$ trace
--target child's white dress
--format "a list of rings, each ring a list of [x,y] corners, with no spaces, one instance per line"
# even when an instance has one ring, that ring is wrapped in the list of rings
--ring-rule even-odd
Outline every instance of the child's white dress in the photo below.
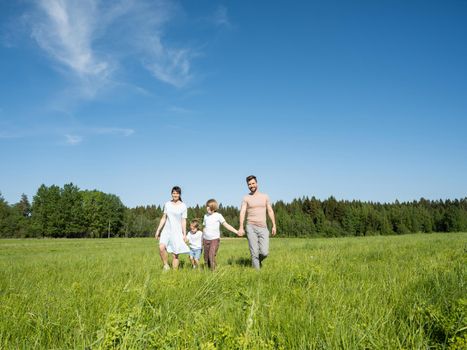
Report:
[[[160,237],[160,244],[166,245],[168,253],[180,254],[189,253],[190,249],[187,245],[183,240],[182,219],[187,219],[187,207],[183,202],[179,202],[176,204],[171,201],[165,203],[164,208],[164,214],[166,214],[166,221]]]

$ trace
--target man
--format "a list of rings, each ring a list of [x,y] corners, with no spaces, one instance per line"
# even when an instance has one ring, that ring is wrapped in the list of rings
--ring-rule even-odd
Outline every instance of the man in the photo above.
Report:
[[[276,228],[274,212],[270,203],[269,196],[258,191],[257,178],[253,175],[249,175],[246,180],[250,193],[243,198],[240,213],[240,227],[238,231],[238,235],[243,236],[245,232],[244,227],[245,214],[247,214],[247,222],[246,229],[250,252],[252,260],[252,266],[257,269],[261,269],[262,261],[268,256],[269,250],[269,232],[266,221],[266,210],[272,223],[272,235],[276,235]]]

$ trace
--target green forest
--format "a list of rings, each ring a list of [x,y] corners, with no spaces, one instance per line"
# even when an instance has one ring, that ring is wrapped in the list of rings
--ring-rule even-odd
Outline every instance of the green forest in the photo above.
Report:
[[[24,193],[17,204],[6,203],[0,192],[0,237],[7,238],[49,237],[56,238],[144,237],[153,235],[162,215],[163,208],[155,205],[127,208],[116,195],[94,190],[81,190],[75,185],[71,183],[62,187],[41,185],[32,199],[32,204]],[[278,236],[287,237],[331,237],[405,234],[409,233],[450,232],[467,231],[467,198],[451,200],[430,200],[422,198],[418,201],[386,203],[365,202],[356,200],[338,200],[333,197],[323,200],[312,197],[302,197],[289,202],[278,201],[272,205],[275,212]],[[219,211],[231,225],[238,228],[239,218],[239,208],[231,206],[221,206]],[[188,208],[188,219],[202,218],[205,213],[204,204]],[[222,231],[225,236],[233,235],[226,231]]]

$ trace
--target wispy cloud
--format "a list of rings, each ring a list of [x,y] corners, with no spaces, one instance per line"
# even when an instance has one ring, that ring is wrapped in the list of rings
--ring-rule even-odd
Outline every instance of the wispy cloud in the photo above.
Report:
[[[100,89],[118,84],[115,72],[124,68],[124,61],[129,58],[136,60],[158,80],[176,87],[184,87],[192,78],[191,61],[195,55],[190,47],[175,47],[162,38],[168,38],[166,26],[176,13],[177,9],[173,2],[166,0],[120,0],[104,2],[97,0],[66,1],[62,0],[38,0],[37,4],[28,16],[32,36],[42,50],[60,67],[73,74],[78,80],[85,96],[93,98]]]
[[[71,145],[77,145],[81,143],[83,139],[82,136],[77,135],[73,135],[67,134],[65,135],[66,139],[66,142]]]
[[[233,26],[232,25],[229,19],[227,9],[224,5],[219,5],[214,14],[214,23],[220,26],[224,26],[229,28]]]
[[[25,127],[25,126],[20,127],[19,125],[15,126],[0,122],[0,139],[16,139],[33,138],[39,136],[47,136],[53,138],[57,137],[62,140],[65,139],[66,144],[73,145],[79,145],[86,139],[102,136],[117,137],[129,137],[135,133],[135,129],[130,128],[110,127],[84,127],[80,126],[68,127],[63,126],[61,127],[56,126],[54,127],[32,126]]]
[[[195,113],[194,111],[189,109],[177,106],[172,106],[168,108],[168,111],[173,113],[182,114],[191,114]]]
[[[32,26],[32,35],[40,47],[44,50],[54,59],[69,68],[82,77],[93,77],[106,78],[110,73],[110,63],[104,59],[97,56],[92,46],[93,42],[96,38],[96,30],[98,25],[99,13],[96,2],[93,0],[67,1],[41,0],[38,3],[38,12],[32,17],[35,21]]]
[[[124,137],[130,136],[135,133],[135,129],[125,128],[119,128],[111,127],[109,128],[96,128],[91,130],[91,132],[97,134],[102,135],[109,134],[107,135],[126,136]]]
[[[182,87],[188,83],[192,78],[190,70],[190,62],[192,53],[190,51],[182,49],[168,49],[162,46],[159,38],[151,38],[148,49],[148,57],[143,62],[144,66],[158,79],[162,81],[177,87]]]
[[[191,67],[191,62],[198,54],[193,48],[186,46],[182,47],[168,44],[163,38],[167,38],[167,34],[165,27],[173,18],[177,14],[177,9],[173,2],[159,1],[155,1],[148,3],[143,1],[129,11],[126,22],[137,23],[139,25],[129,28],[129,36],[132,40],[131,45],[140,58],[142,65],[156,78],[161,81],[177,87],[182,87],[191,81],[193,75]]]
[[[87,135],[87,137],[91,137],[97,135],[107,135],[123,137],[127,137],[133,135],[135,132],[135,130],[130,128],[105,127],[100,127],[98,128],[82,128],[75,130],[80,134],[65,134],[67,144],[73,145],[77,145],[81,143],[84,139],[83,135]]]

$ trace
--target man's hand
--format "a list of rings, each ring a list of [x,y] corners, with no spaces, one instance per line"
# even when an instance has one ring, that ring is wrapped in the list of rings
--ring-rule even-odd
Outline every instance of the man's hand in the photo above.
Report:
[[[237,235],[240,237],[244,236],[245,232],[243,228],[242,227],[238,229],[238,231]]]
[[[273,226],[271,231],[273,232],[271,232],[272,236],[275,236],[276,234],[276,226]]]
[[[156,231],[155,235],[155,239],[159,240],[160,236],[160,233]]]

